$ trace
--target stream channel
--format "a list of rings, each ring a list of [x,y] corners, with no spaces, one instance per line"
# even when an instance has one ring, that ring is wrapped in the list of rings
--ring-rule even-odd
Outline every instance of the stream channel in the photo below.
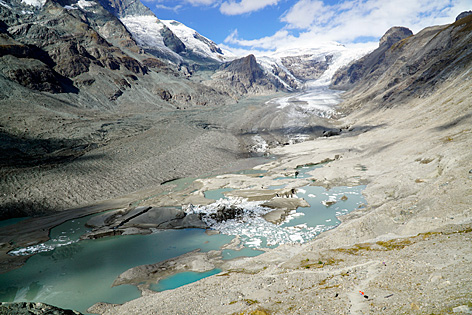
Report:
[[[245,248],[239,251],[226,249],[222,250],[222,259],[231,259],[243,256],[254,256],[264,253],[263,249],[272,248],[284,243],[302,243],[310,240],[320,233],[336,226],[340,223],[337,217],[359,208],[365,201],[362,195],[363,186],[351,187],[335,187],[328,190],[318,186],[305,186],[297,189],[295,197],[304,198],[311,206],[297,209],[282,224],[276,225],[257,217],[241,222],[233,222],[217,228],[220,234],[209,235],[202,229],[158,230],[148,235],[132,235],[108,237],[94,240],[85,240],[79,241],[79,237],[87,231],[85,224],[91,216],[66,222],[50,230],[50,240],[43,244],[36,245],[34,249],[36,253],[20,268],[0,275],[0,301],[7,302],[32,301],[45,303],[86,313],[87,308],[98,302],[121,303],[140,297],[140,292],[135,286],[129,285],[111,286],[116,277],[128,269],[139,265],[150,264],[173,258],[197,249],[206,252],[212,250],[221,250],[222,246],[229,243],[237,234]],[[153,290],[159,291],[172,289],[214,274],[220,271],[216,269],[205,273],[186,272],[169,277],[152,286]],[[224,192],[230,189],[220,189],[204,192],[207,198],[225,202]],[[318,166],[303,166],[299,170],[298,178],[310,178],[309,172]],[[268,189],[278,189],[284,186],[275,184]],[[290,101],[286,98],[281,100],[284,107]]]

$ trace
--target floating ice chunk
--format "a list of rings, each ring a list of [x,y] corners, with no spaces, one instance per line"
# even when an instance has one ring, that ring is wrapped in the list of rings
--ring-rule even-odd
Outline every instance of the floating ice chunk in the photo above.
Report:
[[[78,242],[78,240],[73,240],[75,241],[67,241],[63,243],[58,243],[48,244],[44,243],[23,248],[21,248],[8,252],[9,255],[16,256],[26,256],[35,254],[45,252],[51,251],[59,247],[65,246]]]
[[[259,248],[261,246],[262,242],[262,240],[258,238],[253,238],[248,241],[245,242],[246,246],[250,247],[254,247]]]
[[[306,190],[301,188],[298,188],[297,191],[298,192],[302,194],[305,194],[306,192]]]
[[[308,194],[308,197],[312,198],[316,198],[316,195],[312,194]]]
[[[299,234],[293,234],[289,236],[290,240],[293,242],[298,242],[303,243],[304,241],[303,237]]]
[[[46,0],[22,0],[22,2],[28,5],[29,5],[40,8],[41,7],[45,4]]]
[[[321,202],[321,203],[327,207],[328,207],[336,203],[337,201],[336,196],[329,196],[328,200],[325,200]]]
[[[269,147],[266,141],[259,135],[256,135],[252,137],[254,144],[252,147],[252,151],[258,153],[266,153]]]

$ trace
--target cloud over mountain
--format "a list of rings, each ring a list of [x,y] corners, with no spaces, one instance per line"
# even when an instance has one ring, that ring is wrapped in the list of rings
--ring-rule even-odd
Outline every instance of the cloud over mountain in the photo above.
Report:
[[[232,0],[230,1],[226,1],[221,4],[220,8],[220,12],[224,14],[231,15],[236,15],[248,13],[260,10],[268,6],[275,5],[280,1],[278,0],[261,0],[257,1],[251,0],[242,0],[239,2]]]

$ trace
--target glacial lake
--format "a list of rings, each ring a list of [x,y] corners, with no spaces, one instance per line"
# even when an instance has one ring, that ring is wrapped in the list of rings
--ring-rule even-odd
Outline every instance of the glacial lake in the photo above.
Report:
[[[97,302],[121,303],[140,297],[140,291],[132,285],[111,286],[117,276],[128,269],[140,265],[154,263],[175,257],[197,249],[204,251],[217,250],[232,240],[235,234],[239,234],[246,247],[243,251],[223,250],[223,259],[231,259],[240,256],[254,256],[263,252],[258,247],[275,247],[274,241],[279,237],[281,242],[290,241],[297,242],[311,239],[323,231],[330,229],[339,224],[338,215],[344,214],[357,208],[365,202],[361,193],[365,186],[349,187],[336,187],[328,191],[319,186],[308,186],[298,189],[297,196],[307,199],[311,206],[307,208],[299,208],[289,221],[279,225],[261,221],[248,222],[243,226],[234,226],[232,231],[225,230],[228,234],[207,235],[203,229],[165,230],[148,235],[140,235],[118,236],[93,240],[78,241],[78,237],[87,229],[83,226],[89,217],[69,221],[51,230],[51,240],[39,247],[43,252],[33,255],[22,268],[0,275],[0,301],[38,301],[69,309],[74,309],[86,314],[86,309]],[[201,274],[195,273],[178,274],[153,286],[155,290],[168,290],[216,273],[215,271]],[[323,201],[334,200],[338,201],[330,206],[323,205]]]

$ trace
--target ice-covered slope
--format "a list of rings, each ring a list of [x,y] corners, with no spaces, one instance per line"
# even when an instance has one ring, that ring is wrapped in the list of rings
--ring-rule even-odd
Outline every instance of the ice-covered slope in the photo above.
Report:
[[[336,70],[354,60],[359,58],[374,49],[374,46],[365,46],[358,48],[348,48],[336,42],[329,42],[312,47],[278,50],[272,53],[262,54],[257,56],[258,61],[268,74],[274,76],[289,90],[298,89],[304,87],[307,82],[318,85],[329,85],[332,76]]]
[[[177,21],[173,20],[162,20],[161,22],[165,24],[184,44],[188,53],[204,59],[213,59],[219,61],[224,61],[227,59],[225,55],[222,50],[218,47],[216,43],[205,37],[201,35],[196,31]]]
[[[152,53],[157,54],[175,61],[182,61],[186,58],[200,61],[204,60],[220,62],[225,61],[225,57],[223,51],[212,41],[201,35],[194,30],[177,21],[171,20],[159,20],[155,15],[128,15],[120,18],[121,22],[125,25],[140,46]]]
[[[139,46],[151,53],[178,63],[183,61],[183,59],[178,53],[185,50],[185,46],[178,39],[155,15],[130,15],[129,16],[121,17],[120,20],[126,27],[133,37]]]
[[[176,21],[162,21],[148,8],[138,0],[99,0],[103,7],[118,18],[124,24],[138,44],[147,51],[159,57],[163,57],[177,63],[183,62],[184,58],[199,61],[214,61],[219,62],[223,61],[223,52],[215,43],[199,34],[194,30]],[[25,1],[41,1],[39,0],[22,0]]]

